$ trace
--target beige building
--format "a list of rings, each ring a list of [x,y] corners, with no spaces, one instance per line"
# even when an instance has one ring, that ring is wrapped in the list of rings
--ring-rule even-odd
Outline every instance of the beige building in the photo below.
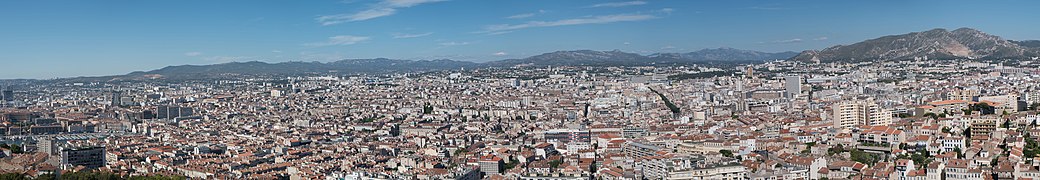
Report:
[[[863,125],[875,126],[892,124],[892,113],[890,110],[882,108],[871,100],[847,100],[836,103],[832,106],[832,119],[836,128],[847,129]]]

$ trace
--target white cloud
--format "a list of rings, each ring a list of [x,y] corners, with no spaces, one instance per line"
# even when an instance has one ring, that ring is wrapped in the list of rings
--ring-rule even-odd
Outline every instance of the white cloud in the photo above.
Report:
[[[594,8],[597,7],[622,7],[626,6],[643,5],[648,3],[645,1],[628,1],[626,2],[619,2],[605,3],[597,4],[589,6]]]
[[[506,18],[511,19],[519,19],[531,17],[535,15],[534,13],[525,13],[523,14],[519,14],[506,17]]]
[[[786,10],[790,8],[787,8],[782,7],[768,6],[754,6],[752,7],[748,7],[748,9],[761,10]]]
[[[446,0],[383,0],[380,2],[372,5],[367,9],[358,12],[332,15],[324,15],[315,19],[323,25],[331,25],[349,22],[367,20],[392,15],[396,13],[398,9],[415,6],[426,3],[440,2]]]
[[[190,56],[192,57],[202,55],[202,53],[200,52],[187,52],[183,54],[186,56]]]
[[[773,41],[772,43],[784,44],[787,43],[798,43],[803,42],[803,39],[797,38],[794,39],[782,40]]]
[[[659,12],[666,14],[670,14],[675,11],[673,8],[663,8],[661,9],[656,11]]]
[[[541,14],[547,12],[546,10],[539,10],[536,12],[528,13],[518,14],[510,16],[505,17],[505,18],[510,19],[520,19],[532,17],[538,14]]]
[[[213,56],[211,57],[207,57],[203,58],[203,59],[212,63],[220,63],[237,62],[256,61],[259,59],[255,57],[245,56]]]
[[[278,50],[273,50],[270,52],[275,53],[281,53],[284,51]]]
[[[419,37],[428,36],[433,34],[433,32],[426,32],[428,33],[411,34],[399,33],[395,33],[391,36],[396,39],[407,38],[415,38]]]
[[[828,40],[830,38],[826,37],[819,37],[817,38],[812,39],[818,41]]]
[[[622,44],[626,45],[630,45],[632,43],[628,42],[625,42]]]
[[[325,42],[308,43],[303,45],[309,46],[313,46],[317,47],[324,46],[347,45],[350,45],[371,39],[368,37],[359,36],[343,35],[339,35],[341,36],[337,36],[329,37],[327,41]]]
[[[453,42],[449,42],[439,43],[439,45],[446,46],[454,46],[467,45],[471,43],[467,42],[457,42],[451,41]]]
[[[639,21],[652,19],[657,17],[652,15],[632,14],[618,14],[616,15],[608,15],[579,18],[558,20],[554,21],[532,21],[521,24],[503,24],[486,26],[483,31],[477,32],[480,33],[493,34],[516,30],[537,27],[547,27],[571,25],[594,24],[600,24],[631,21]]]
[[[492,54],[495,56],[504,56],[509,54],[505,52],[504,52],[497,52]]]

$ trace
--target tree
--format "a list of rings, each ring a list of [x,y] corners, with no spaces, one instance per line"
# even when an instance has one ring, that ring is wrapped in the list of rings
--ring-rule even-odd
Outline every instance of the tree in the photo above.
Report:
[[[922,115],[925,117],[931,117],[934,121],[934,119],[938,119],[940,117],[937,114],[929,112],[930,113],[926,113]]]
[[[719,153],[721,153],[723,156],[728,157],[733,157],[733,155],[732,151],[723,149],[724,150],[720,150]]]
[[[960,147],[955,147],[954,152],[956,152],[959,159],[960,158],[964,158],[964,156],[963,152]]]
[[[983,114],[994,114],[995,108],[987,103],[976,103],[970,106],[972,111],[979,111]]]
[[[850,151],[850,159],[854,161],[870,165],[873,165],[880,160],[882,159],[878,157],[878,155],[862,151],[862,150],[857,149],[853,149]]]
[[[549,162],[548,163],[552,169],[557,169],[563,162],[560,160],[553,160]]]
[[[1039,107],[1040,109],[1040,102],[1034,102],[1032,103],[1028,106],[1029,111],[1030,110],[1031,111],[1036,111]]]
[[[423,107],[423,114],[431,114],[434,108],[433,107],[433,106],[428,103],[426,103]]]
[[[28,178],[25,174],[13,173],[3,173],[5,174],[0,174],[0,179],[9,180],[28,180],[31,178]]]
[[[680,108],[679,108],[669,100],[666,96],[661,93],[657,91],[652,88],[649,88],[651,92],[652,92],[658,95],[673,114],[679,114],[680,112]]]

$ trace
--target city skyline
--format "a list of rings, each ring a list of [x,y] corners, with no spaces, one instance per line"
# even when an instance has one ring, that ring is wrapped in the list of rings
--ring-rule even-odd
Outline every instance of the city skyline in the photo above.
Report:
[[[122,0],[94,2],[41,0],[33,1],[0,1],[0,146],[0,179],[147,179],[152,180],[229,179],[604,180],[1006,180],[1040,179],[1040,34],[1035,8],[1040,1],[1007,0],[1001,1],[834,1],[812,0],[766,1],[611,0],[525,1],[483,0],[138,1]]]
[[[628,1],[505,2],[499,1],[383,0],[367,1],[250,2],[245,1],[121,2],[106,4],[61,1],[3,2],[0,8],[0,18],[6,28],[0,30],[0,47],[9,51],[0,55],[10,69],[0,73],[1,79],[116,75],[177,65],[199,65],[251,61],[273,62],[312,61],[326,62],[344,59],[383,58],[418,60],[423,59],[448,59],[479,62],[524,57],[560,50],[616,50],[644,54],[663,52],[689,52],[707,48],[726,47],[771,52],[819,49],[840,44],[848,44],[876,37],[935,28],[976,28],[1012,40],[1040,39],[1031,33],[1038,27],[1022,26],[1022,19],[1034,19],[1039,15],[1029,12],[1030,2],[999,4],[966,1],[858,2],[787,1],[783,2],[744,1],[732,2]],[[988,13],[961,13],[973,11]]]

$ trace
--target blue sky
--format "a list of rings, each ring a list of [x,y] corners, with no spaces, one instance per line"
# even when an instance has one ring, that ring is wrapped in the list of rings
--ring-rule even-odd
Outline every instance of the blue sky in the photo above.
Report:
[[[259,0],[195,0],[161,1],[120,0],[98,1],[8,0],[0,3],[0,79],[112,75],[160,68],[172,65],[221,63],[235,61],[283,62],[288,61],[332,61],[342,59],[384,57],[402,59],[451,59],[481,62],[509,58],[519,58],[559,50],[619,50],[646,54],[658,52],[687,52],[705,48],[729,47],[771,52],[819,49],[839,44],[847,44],[881,36],[940,28],[970,27],[1009,39],[1040,39],[1039,13],[1034,13],[1040,2],[1023,0],[969,1],[834,1],[815,0],[767,1],[621,0],[617,1],[559,0],[318,0],[297,1]]]

